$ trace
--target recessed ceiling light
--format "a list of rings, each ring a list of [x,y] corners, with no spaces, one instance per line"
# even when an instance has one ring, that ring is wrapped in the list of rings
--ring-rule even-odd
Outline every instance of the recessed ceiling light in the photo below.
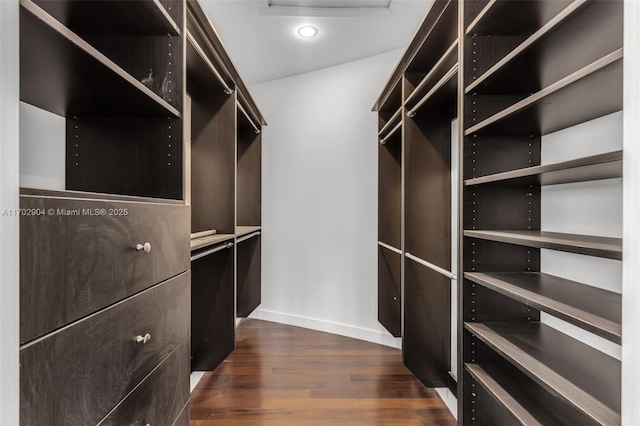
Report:
[[[316,28],[315,27],[306,25],[299,28],[297,32],[300,37],[307,38],[312,38],[316,36],[318,32]]]

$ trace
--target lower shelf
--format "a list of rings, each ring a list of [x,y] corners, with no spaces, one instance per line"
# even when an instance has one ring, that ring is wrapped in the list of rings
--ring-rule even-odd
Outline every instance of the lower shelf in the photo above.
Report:
[[[576,424],[585,425],[590,423],[588,419],[578,413],[526,377],[521,377],[522,373],[510,371],[499,365],[489,364],[466,364],[464,368],[497,404],[499,408],[505,410],[520,424],[530,426],[555,425],[563,424],[567,425]]]
[[[546,390],[596,423],[606,425],[615,425],[620,423],[621,366],[619,361],[548,326],[537,322],[513,323],[472,323],[466,322],[465,328],[484,343]]]

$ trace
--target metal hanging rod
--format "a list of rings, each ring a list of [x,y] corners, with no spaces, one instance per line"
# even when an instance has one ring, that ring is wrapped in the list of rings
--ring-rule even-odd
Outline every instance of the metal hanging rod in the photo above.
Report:
[[[245,235],[236,239],[236,243],[239,243],[257,236],[261,235],[261,231],[257,231],[250,234],[246,235]]]
[[[419,91],[423,89],[432,78],[436,74],[443,63],[448,59],[450,54],[458,47],[458,41],[457,38],[454,42],[447,50],[438,61],[432,68],[431,70],[423,79],[413,91],[407,99],[405,103],[410,103],[416,96]]]
[[[385,145],[389,138],[394,135],[394,134],[402,125],[402,121],[401,121],[383,138],[382,138],[379,140],[380,144]]]
[[[247,119],[251,125],[254,129],[254,131],[257,135],[261,133],[261,129],[256,125],[246,110],[242,105],[240,102],[236,102],[238,108],[243,114]]]
[[[378,241],[378,245],[394,252],[398,254],[402,255],[402,251],[401,250],[389,245],[384,243],[380,241]]]
[[[424,260],[413,255],[406,251],[405,256],[406,257],[426,267],[447,277],[453,280],[457,280],[456,275],[449,271],[431,263]]]
[[[191,44],[198,54],[207,65],[210,69],[216,78],[220,83],[223,87],[225,93],[229,95],[233,93],[233,89],[229,87],[224,79],[217,69],[211,62],[205,53],[194,38],[192,34],[187,30],[187,39]]]
[[[409,117],[413,117],[416,115],[416,111],[425,103],[439,90],[452,78],[455,76],[458,71],[458,64],[455,64],[434,86],[413,108],[405,114]]]
[[[213,248],[204,252],[199,253],[193,256],[191,256],[190,260],[193,261],[209,255],[215,253],[219,251],[233,247],[234,243],[232,242],[228,242],[224,244]]]

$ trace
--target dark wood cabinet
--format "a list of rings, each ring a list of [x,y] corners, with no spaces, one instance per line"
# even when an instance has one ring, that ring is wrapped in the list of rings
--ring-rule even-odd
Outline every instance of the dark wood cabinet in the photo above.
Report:
[[[185,315],[190,306],[190,274],[187,272],[70,325],[50,335],[23,346],[20,353],[21,369],[21,422],[28,425],[45,424],[96,424],[184,341],[189,337],[189,317]],[[187,368],[174,372],[186,378]]]
[[[126,201],[126,196],[120,201],[104,201],[68,198],[68,194],[50,192],[45,196],[22,195],[20,208],[41,212],[45,215],[25,216],[21,221],[21,239],[27,243],[21,245],[21,343],[27,342],[189,269],[189,207],[179,204],[165,204]],[[145,243],[149,251],[145,251]]]
[[[259,235],[249,235],[247,239],[243,240],[238,239],[237,248],[237,290],[236,299],[237,303],[236,312],[236,317],[248,317],[259,305],[261,301],[261,240]]]

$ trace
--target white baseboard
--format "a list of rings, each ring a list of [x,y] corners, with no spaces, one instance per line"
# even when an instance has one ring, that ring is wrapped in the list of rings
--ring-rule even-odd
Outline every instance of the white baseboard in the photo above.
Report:
[[[445,403],[453,416],[457,419],[457,400],[456,396],[451,392],[449,388],[444,387],[442,388],[435,388],[438,394]]]
[[[205,373],[204,371],[195,371],[190,374],[190,392],[193,392],[194,389],[197,385],[200,380],[201,380]]]
[[[250,316],[250,318],[258,319],[306,328],[315,330],[344,336],[400,349],[401,347],[401,339],[394,337],[384,330],[380,331],[362,328],[330,321],[266,310],[260,309],[256,309]]]

